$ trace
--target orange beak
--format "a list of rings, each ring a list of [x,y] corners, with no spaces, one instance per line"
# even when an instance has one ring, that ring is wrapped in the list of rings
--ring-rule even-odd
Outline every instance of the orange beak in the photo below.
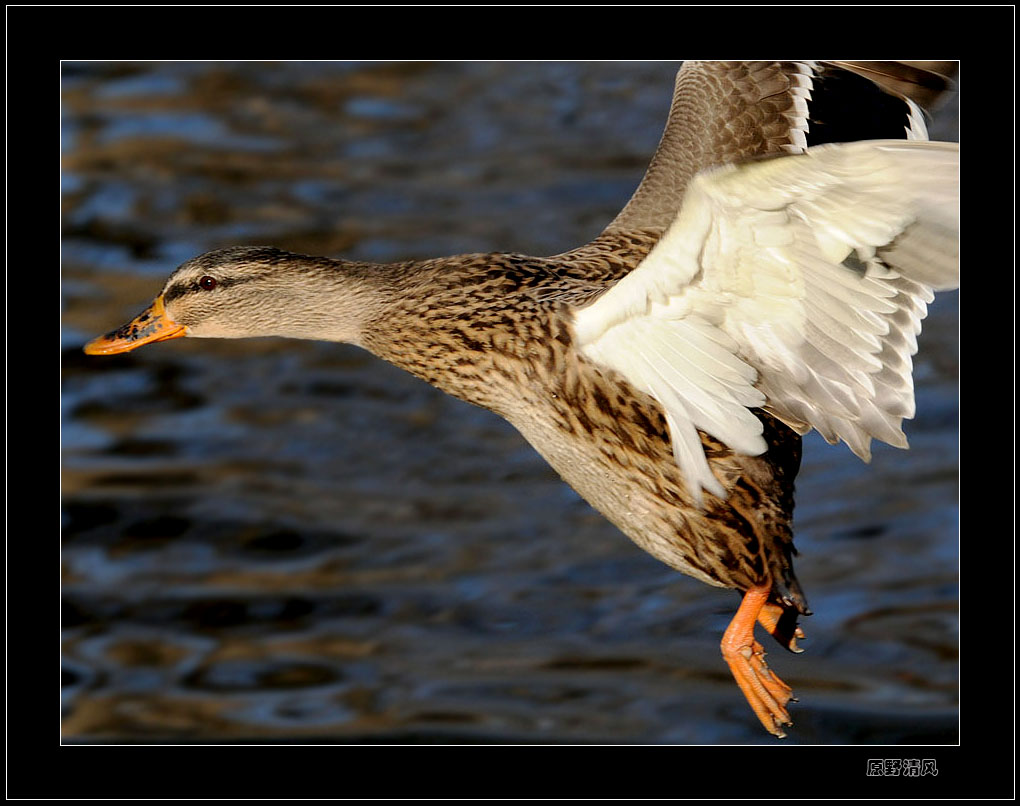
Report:
[[[127,352],[148,343],[186,336],[187,328],[172,321],[165,312],[162,296],[158,296],[148,308],[128,323],[116,330],[90,341],[84,348],[84,353],[92,355],[103,355]]]

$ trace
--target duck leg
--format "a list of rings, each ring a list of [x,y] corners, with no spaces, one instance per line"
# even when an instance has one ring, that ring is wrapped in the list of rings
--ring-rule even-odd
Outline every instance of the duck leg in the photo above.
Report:
[[[792,698],[792,689],[775,676],[764,662],[765,653],[761,645],[754,638],[754,627],[767,603],[771,590],[771,584],[767,583],[747,590],[736,614],[724,634],[721,644],[722,654],[740,688],[761,722],[768,731],[780,738],[785,736],[781,726],[793,724],[785,707]]]

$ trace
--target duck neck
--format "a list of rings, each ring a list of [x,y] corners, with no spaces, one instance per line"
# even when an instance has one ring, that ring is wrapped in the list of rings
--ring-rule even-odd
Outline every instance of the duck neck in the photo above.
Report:
[[[377,264],[295,255],[290,262],[301,275],[298,283],[291,274],[285,283],[266,290],[260,314],[273,322],[273,335],[294,338],[343,342],[370,349],[368,338],[388,316],[388,312],[406,291],[409,264]]]

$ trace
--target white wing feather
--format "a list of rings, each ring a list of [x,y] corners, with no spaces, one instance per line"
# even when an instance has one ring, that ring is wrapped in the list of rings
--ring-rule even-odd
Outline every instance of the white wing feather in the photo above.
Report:
[[[754,456],[766,450],[761,424],[749,409],[764,407],[802,434],[814,427],[831,443],[843,439],[860,458],[869,459],[871,438],[906,447],[900,422],[914,415],[911,355],[933,291],[958,285],[959,148],[956,144],[915,141],[873,141],[819,146],[801,154],[704,171],[692,180],[677,218],[642,263],[595,302],[575,312],[575,334],[583,354],[621,373],[628,381],[655,397],[665,410],[676,459],[698,498],[702,488],[723,497],[723,488],[710,471],[696,429],[701,429],[739,452]]]

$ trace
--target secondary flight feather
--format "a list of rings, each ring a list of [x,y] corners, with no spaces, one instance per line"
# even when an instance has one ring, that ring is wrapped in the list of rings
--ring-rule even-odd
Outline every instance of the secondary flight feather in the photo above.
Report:
[[[575,330],[582,352],[656,398],[666,411],[675,457],[692,486],[722,497],[723,489],[709,469],[697,431],[701,429],[741,453],[756,455],[766,450],[761,424],[749,409],[762,407],[802,434],[814,427],[831,444],[841,440],[867,461],[873,437],[905,448],[901,422],[914,414],[911,355],[933,291],[954,288],[958,285],[959,153],[958,144],[900,140],[821,145],[796,154],[701,171],[689,184],[680,210],[662,238],[639,266],[593,303],[575,312]]]

